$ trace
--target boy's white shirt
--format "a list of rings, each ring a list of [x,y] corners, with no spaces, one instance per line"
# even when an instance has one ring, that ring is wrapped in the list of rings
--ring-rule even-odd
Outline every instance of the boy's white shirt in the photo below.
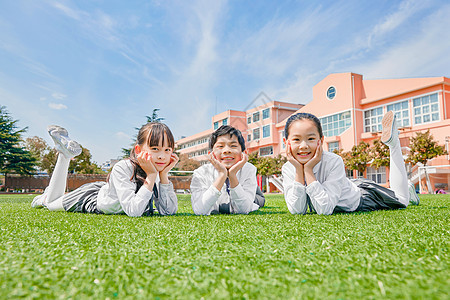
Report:
[[[309,196],[314,210],[319,214],[329,215],[333,213],[336,206],[345,211],[351,212],[356,210],[359,205],[361,193],[358,187],[346,177],[344,165],[342,158],[336,154],[324,151],[321,160],[313,169],[316,180],[307,186],[294,180],[295,178],[296,168],[289,162],[285,163],[282,168],[284,195],[289,211],[293,214],[306,214],[307,210],[307,193]]]
[[[120,160],[112,169],[109,180],[106,185],[100,189],[97,200],[97,208],[106,214],[124,214],[134,217],[142,216],[146,209],[153,194],[153,191],[148,190],[143,184],[136,194],[136,183],[131,180],[133,173],[133,166],[129,160]],[[178,201],[171,182],[167,184],[161,184],[158,176],[155,185],[157,185],[158,191],[158,198],[153,199],[156,208],[161,215],[168,215],[175,214],[178,207]]]
[[[195,170],[193,176],[190,187],[191,191],[191,201],[193,210],[196,215],[209,215],[214,211],[219,211],[219,204],[231,202],[231,213],[242,214],[247,214],[252,211],[258,210],[259,206],[254,202],[256,195],[257,186],[256,177],[256,167],[247,162],[236,174],[239,184],[233,188],[230,187],[230,196],[226,190],[226,185],[225,183],[220,191],[214,186],[214,182],[218,178],[219,174],[212,164],[208,163]]]

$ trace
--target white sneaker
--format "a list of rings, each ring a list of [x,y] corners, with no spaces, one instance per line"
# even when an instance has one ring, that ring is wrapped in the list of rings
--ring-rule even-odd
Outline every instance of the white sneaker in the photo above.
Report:
[[[382,120],[382,130],[381,141],[388,146],[393,146],[397,144],[398,142],[398,130],[397,128],[395,115],[392,111],[388,111],[384,116]]]
[[[82,150],[81,146],[77,142],[72,140],[69,138],[67,130],[59,126],[55,125],[48,126],[48,131],[50,135],[55,143],[55,147],[59,153],[63,154],[66,158],[70,159],[81,154]]]
[[[31,204],[31,207],[34,208],[43,208],[45,207],[43,203],[44,199],[44,194],[40,195],[39,195],[34,198]]]
[[[419,205],[420,201],[420,200],[416,192],[414,184],[412,182],[408,182],[409,188],[410,199],[410,203],[414,205]]]

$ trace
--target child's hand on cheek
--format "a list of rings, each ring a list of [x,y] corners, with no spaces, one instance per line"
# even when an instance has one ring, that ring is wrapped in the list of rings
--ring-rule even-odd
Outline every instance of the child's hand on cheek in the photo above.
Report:
[[[208,159],[214,167],[218,172],[226,175],[227,173],[228,172],[226,167],[217,160],[213,152],[210,152],[208,156]]]
[[[289,139],[287,142],[286,152],[286,156],[289,162],[297,169],[303,169],[303,165],[293,156],[291,145]]]
[[[170,163],[159,173],[164,173],[166,174],[176,165],[179,160],[179,159],[177,155],[178,154],[172,153],[170,159]]]
[[[321,161],[322,157],[323,149],[322,140],[319,140],[318,143],[314,156],[305,164],[305,168],[307,168],[311,171],[314,167],[316,165]]]
[[[151,158],[151,154],[147,153],[149,152],[141,151],[137,156],[137,160],[139,165],[144,171],[147,175],[147,176],[151,174],[156,174],[157,172],[155,165],[152,163]]]
[[[230,176],[236,175],[236,174],[245,164],[248,160],[248,156],[246,153],[242,153],[240,158],[238,162],[231,167],[228,172]]]
[[[287,141],[286,155],[289,162],[294,166],[296,170],[295,177],[295,181],[296,181],[302,184],[306,184],[305,183],[304,165],[299,162],[293,155],[291,146],[290,141]]]

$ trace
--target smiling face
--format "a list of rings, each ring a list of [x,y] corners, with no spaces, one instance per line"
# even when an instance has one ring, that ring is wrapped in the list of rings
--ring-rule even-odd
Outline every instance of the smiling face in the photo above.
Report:
[[[323,140],[323,136],[321,139],[316,124],[312,121],[308,119],[301,119],[293,122],[289,127],[289,135],[285,144],[290,143],[293,157],[302,164],[307,163],[314,155],[318,146],[319,141]]]
[[[218,137],[213,147],[213,153],[216,159],[221,163],[228,169],[241,160],[242,154],[242,150],[237,137],[235,135],[231,136],[227,134]]]
[[[150,146],[146,144],[139,146],[139,144],[135,150],[138,155],[142,151],[148,152],[151,156],[151,160],[158,172],[162,171],[170,162],[170,159],[174,149],[170,147],[167,138],[164,138],[164,144],[160,141],[159,145]]]

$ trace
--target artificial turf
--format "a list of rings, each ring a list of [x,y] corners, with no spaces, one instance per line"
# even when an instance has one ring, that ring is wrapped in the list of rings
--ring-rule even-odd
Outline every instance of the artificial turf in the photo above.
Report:
[[[179,195],[179,210],[176,216],[131,218],[123,215],[96,215],[56,212],[30,208],[31,195],[0,195],[0,298],[70,298],[121,299],[128,298],[161,299],[167,298],[204,299],[293,299],[306,298],[329,299],[371,299],[375,298],[404,299],[448,299],[450,292],[449,246],[450,195],[422,195],[420,206],[411,206],[403,210],[321,216],[315,214],[291,215],[288,211],[282,195],[267,195],[266,207],[249,215],[233,215],[193,216],[189,195]]]

